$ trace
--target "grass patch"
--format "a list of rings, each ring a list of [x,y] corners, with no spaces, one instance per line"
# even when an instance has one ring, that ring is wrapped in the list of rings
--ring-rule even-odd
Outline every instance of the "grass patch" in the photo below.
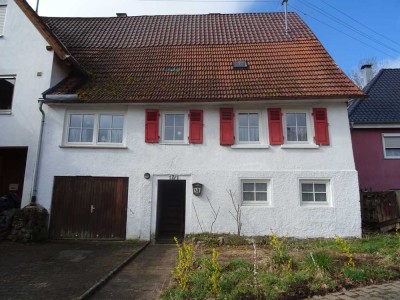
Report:
[[[275,235],[269,236],[255,237],[257,253],[255,260],[252,239],[230,235],[217,235],[203,234],[187,236],[187,241],[193,244],[195,255],[193,270],[189,276],[186,289],[180,288],[178,283],[174,283],[163,292],[162,299],[293,299],[310,297],[314,295],[322,295],[345,288],[392,280],[400,278],[399,258],[400,254],[400,240],[399,236],[387,234],[366,236],[361,239],[344,239],[341,244],[333,239],[311,239],[303,240],[288,238],[279,238]],[[354,266],[348,264],[350,253],[354,262]]]

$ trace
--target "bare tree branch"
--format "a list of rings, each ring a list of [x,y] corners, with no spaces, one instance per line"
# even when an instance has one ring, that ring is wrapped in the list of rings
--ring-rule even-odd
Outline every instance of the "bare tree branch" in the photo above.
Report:
[[[212,223],[211,224],[210,233],[214,232],[213,231],[213,228],[214,224],[216,221],[217,220],[220,209],[220,207],[219,205],[217,212],[214,208],[208,196],[206,197],[210,206],[212,210],[212,213],[214,218]]]
[[[236,222],[237,229],[237,233],[240,237],[241,233],[242,224],[241,219],[241,207],[242,207],[240,202],[236,200],[236,195],[231,190],[227,190],[228,193],[231,199],[235,212],[235,214],[233,214],[230,210],[229,212],[232,216]]]

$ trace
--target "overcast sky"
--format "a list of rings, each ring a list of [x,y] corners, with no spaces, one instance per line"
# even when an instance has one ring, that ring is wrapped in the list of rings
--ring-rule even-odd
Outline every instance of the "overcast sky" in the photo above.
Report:
[[[385,62],[385,67],[395,67],[400,68],[400,0],[289,0],[289,11],[296,11],[311,28],[340,67],[348,74],[352,69],[356,68],[360,60],[374,56],[379,62]],[[94,17],[114,16],[118,12],[126,12],[129,16],[140,15],[224,13],[257,12],[283,12],[282,0],[256,0],[252,1],[240,0],[167,0],[156,1],[144,0],[46,0],[40,0],[39,14],[43,16]],[[28,0],[32,7],[36,8],[36,0]]]

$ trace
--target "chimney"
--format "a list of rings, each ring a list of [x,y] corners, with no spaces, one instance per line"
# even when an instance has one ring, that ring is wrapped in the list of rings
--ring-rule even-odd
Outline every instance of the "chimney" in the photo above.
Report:
[[[127,17],[127,13],[116,13],[116,16],[119,17]]]
[[[372,77],[372,65],[370,64],[365,64],[363,65],[362,65],[361,69],[363,76],[364,82],[364,86],[365,86],[371,81]]]

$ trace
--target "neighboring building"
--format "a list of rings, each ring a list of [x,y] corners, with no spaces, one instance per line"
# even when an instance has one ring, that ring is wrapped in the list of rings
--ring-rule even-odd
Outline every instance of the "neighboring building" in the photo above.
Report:
[[[357,174],[354,164],[346,103],[350,99],[365,95],[340,70],[305,23],[295,13],[289,13],[289,33],[285,34],[283,13],[261,13],[97,18],[42,18],[50,31],[75,61],[66,79],[43,94],[47,107],[39,185],[38,202],[51,211],[50,232],[54,238],[131,238],[167,240],[174,236],[211,230],[212,223],[213,232],[236,232],[235,209],[228,191],[235,195],[234,202],[240,206],[244,235],[269,235],[272,229],[280,235],[306,237],[361,236],[361,226]],[[202,184],[202,195],[192,189],[193,182]],[[219,212],[216,221],[211,206]]]
[[[360,189],[364,191],[377,191],[400,190],[400,69],[382,69],[366,86],[364,90],[369,96],[365,99],[355,99],[348,108],[356,170],[358,169]]]
[[[51,49],[49,45],[55,45],[50,33],[45,30],[39,28],[41,20],[35,16],[31,9],[29,19],[25,13],[29,13],[30,7],[24,1],[0,0],[0,51],[1,55],[0,64],[0,190],[0,196],[10,192],[16,192],[22,199],[22,207],[31,201],[32,189],[41,117],[38,107],[38,99],[42,97],[41,93],[65,77],[62,71],[63,67],[61,61]],[[29,20],[36,18],[35,25]]]

